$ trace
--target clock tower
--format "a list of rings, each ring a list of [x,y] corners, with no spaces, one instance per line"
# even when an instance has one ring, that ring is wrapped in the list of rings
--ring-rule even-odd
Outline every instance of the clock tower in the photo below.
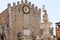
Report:
[[[27,39],[32,38],[32,33],[35,37],[41,34],[39,33],[40,31],[39,32],[41,20],[41,9],[38,9],[37,5],[36,8],[33,3],[31,6],[31,2],[27,2],[27,0],[25,0],[25,2],[22,1],[24,0],[21,0],[21,5],[18,1],[16,6],[14,2],[12,7],[11,4],[8,4],[8,8],[9,20],[9,29],[10,27],[9,33],[10,31],[9,37],[10,39],[8,40],[15,40],[19,39],[17,40],[23,39]]]

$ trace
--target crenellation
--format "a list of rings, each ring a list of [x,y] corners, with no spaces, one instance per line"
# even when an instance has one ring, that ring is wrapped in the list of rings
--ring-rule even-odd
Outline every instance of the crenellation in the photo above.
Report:
[[[41,9],[39,7],[38,11],[39,9],[39,14],[41,17]]]
[[[14,1],[13,6],[13,10],[12,8],[13,12],[14,14],[16,10],[15,11],[16,7],[16,5]]]
[[[39,12],[41,15],[41,9],[39,7]]]
[[[40,21],[40,25],[41,23],[41,9],[39,7],[39,13],[40,17],[39,15]]]
[[[32,4],[32,8],[34,8],[34,4]]]
[[[27,3],[27,0],[25,0],[25,3]]]
[[[23,4],[23,0],[21,0],[21,4]]]
[[[11,7],[11,6],[10,2],[7,6],[10,7]]]
[[[13,6],[14,8],[16,5],[14,1]]]
[[[29,5],[31,5],[31,2],[29,2]]]
[[[36,5],[36,10],[37,12],[38,8]]]
[[[21,3],[18,1],[17,4],[18,5]]]

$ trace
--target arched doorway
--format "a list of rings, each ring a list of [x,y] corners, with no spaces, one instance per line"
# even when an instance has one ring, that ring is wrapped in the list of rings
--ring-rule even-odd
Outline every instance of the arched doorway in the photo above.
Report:
[[[60,37],[57,39],[60,40]]]
[[[1,33],[0,36],[0,40],[6,40],[6,38],[5,34]]]

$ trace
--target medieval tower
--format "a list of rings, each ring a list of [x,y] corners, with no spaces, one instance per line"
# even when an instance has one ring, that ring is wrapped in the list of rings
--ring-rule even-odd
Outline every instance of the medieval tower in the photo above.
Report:
[[[50,28],[52,24],[53,23],[49,22],[49,20],[48,16],[47,11],[43,5],[43,13],[44,11],[43,19],[43,23],[41,23],[41,9],[37,9],[39,8],[37,6],[33,6],[35,5],[30,3],[32,2],[27,2],[29,1],[25,0],[25,2],[22,0],[21,1],[21,5],[19,1],[17,2],[17,6],[14,2],[12,7],[11,4],[8,4],[7,9],[4,10],[0,15],[0,40],[40,40],[44,39],[45,40],[49,40],[49,37],[50,39],[52,35],[51,35],[50,31],[51,29]]]

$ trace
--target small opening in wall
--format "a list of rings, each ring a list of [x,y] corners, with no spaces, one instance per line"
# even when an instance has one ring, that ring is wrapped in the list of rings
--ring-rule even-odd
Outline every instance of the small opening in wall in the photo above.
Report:
[[[1,40],[4,40],[4,36],[1,36]]]
[[[9,28],[9,24],[7,24],[7,28]]]

